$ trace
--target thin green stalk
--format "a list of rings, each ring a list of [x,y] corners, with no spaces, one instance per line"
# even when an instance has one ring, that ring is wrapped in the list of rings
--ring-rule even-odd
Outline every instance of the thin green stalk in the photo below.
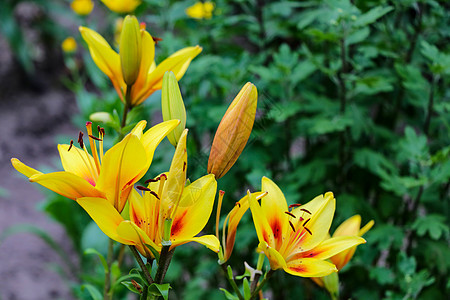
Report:
[[[127,85],[127,88],[125,98],[125,104],[122,119],[121,125],[121,129],[122,129],[126,126],[127,116],[129,111],[131,107],[131,93],[132,85]],[[121,136],[123,135],[122,131],[121,133],[120,132]]]
[[[220,264],[222,271],[223,269],[224,274],[228,281],[231,286],[239,299],[240,300],[244,300],[244,298],[241,293],[234,280],[234,278],[230,278],[228,275],[227,266],[226,268],[225,264]]]
[[[265,275],[262,281],[261,282],[252,293],[250,299],[251,300],[256,298],[260,291],[268,281],[272,275],[275,271],[271,269]]]
[[[108,247],[107,260],[107,268],[105,271],[105,276],[104,289],[103,294],[104,300],[112,299],[112,291],[110,291],[111,287],[111,269],[112,263],[114,259],[113,255],[114,247],[114,241],[111,239],[109,239]]]
[[[131,251],[139,265],[145,276],[146,282],[147,280],[148,285],[150,285],[154,282],[148,270],[140,256],[135,246],[130,245],[129,247]]]

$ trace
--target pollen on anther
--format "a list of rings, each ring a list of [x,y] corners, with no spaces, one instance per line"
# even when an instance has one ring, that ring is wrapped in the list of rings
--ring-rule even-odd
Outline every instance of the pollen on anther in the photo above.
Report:
[[[289,220],[289,224],[291,228],[293,231],[294,232],[296,232],[295,228],[292,222],[290,221]]]
[[[98,141],[102,141],[102,139],[100,138],[98,138],[92,135],[89,135],[89,137],[93,139]]]
[[[186,167],[187,163],[186,165],[186,162],[184,162],[183,167],[183,173],[185,171]]]
[[[301,204],[292,204],[288,206],[288,210],[289,209],[301,206]]]
[[[160,178],[158,177],[155,179],[149,179],[145,181],[145,185],[146,184],[153,182],[158,182]]]
[[[303,208],[301,209],[300,210],[305,212],[309,214],[310,214],[312,213],[308,210]]]
[[[80,131],[79,133],[78,142],[80,146],[83,150],[84,147],[83,136],[84,135],[83,132]]]
[[[303,226],[307,226],[306,225],[310,220],[312,218],[307,219],[304,223]]]
[[[288,211],[287,211],[284,213],[294,218],[296,218],[296,216],[290,212]]]
[[[70,144],[68,150],[69,151],[70,151],[72,147],[74,142],[72,141],[74,140],[70,140]]]
[[[304,227],[305,230],[311,235],[312,235],[312,233],[308,228]]]
[[[137,189],[143,191],[150,191],[152,190],[148,188],[143,186],[136,186]]]
[[[152,191],[149,192],[154,196],[159,200],[160,200],[160,199],[156,192]]]
[[[239,202],[238,202],[236,202],[235,205],[239,206],[240,209],[241,205]]]

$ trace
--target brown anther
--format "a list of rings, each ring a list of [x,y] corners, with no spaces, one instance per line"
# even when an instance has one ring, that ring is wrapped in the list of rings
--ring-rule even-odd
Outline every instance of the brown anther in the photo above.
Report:
[[[151,192],[151,189],[148,188],[143,186],[136,186],[137,189],[143,191],[147,191]]]
[[[83,132],[80,131],[79,133],[78,142],[80,146],[83,150],[84,147],[83,136],[84,135]]]
[[[240,209],[241,205],[239,202],[236,202],[235,205],[236,207],[236,205],[239,206]]]
[[[289,222],[289,226],[290,225],[292,230],[294,231],[292,232],[296,232],[295,228],[292,222],[290,220]]]
[[[296,218],[296,216],[290,212],[288,211],[287,211],[284,213],[294,218]]]
[[[102,141],[103,140],[92,135],[89,135],[89,137],[93,139],[98,141]]]
[[[304,223],[303,226],[307,226],[306,225],[310,220],[312,218],[307,219]]]
[[[219,194],[223,196],[225,193],[225,191],[221,190],[219,190]]]
[[[134,287],[139,293],[140,294],[142,294],[142,289],[140,285],[133,279],[131,279],[131,282]]]
[[[305,230],[311,235],[312,235],[312,233],[308,228],[304,227]]]
[[[288,206],[288,210],[289,209],[301,206],[301,204],[292,204]]]
[[[186,162],[184,162],[183,167],[183,173],[185,171],[186,167],[187,163],[186,165]]]
[[[158,182],[160,178],[158,177],[155,179],[149,179],[145,181],[145,184],[147,184],[151,182]]]
[[[157,42],[164,40],[162,38],[154,37],[152,35],[152,38],[156,45],[159,43]]]
[[[311,212],[306,209],[303,208],[301,209],[300,210],[305,212],[309,214],[311,214]]]
[[[97,126],[97,130],[100,134],[101,128],[98,124]]]
[[[68,150],[69,151],[70,151],[72,147],[74,142],[72,141],[74,140],[70,140],[70,144]]]
[[[149,192],[154,196],[159,200],[160,200],[160,199],[156,192],[152,191]]]

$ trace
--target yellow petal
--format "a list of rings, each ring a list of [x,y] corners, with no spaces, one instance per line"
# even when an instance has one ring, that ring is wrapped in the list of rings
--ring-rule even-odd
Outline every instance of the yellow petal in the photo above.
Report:
[[[137,136],[131,134],[126,136],[123,140],[106,152],[103,158],[100,174],[97,183],[97,188],[105,192],[107,198],[120,213],[124,206],[131,188],[141,177],[142,169],[146,166],[147,162],[146,151]]]
[[[65,171],[70,172],[88,181],[91,185],[95,186],[97,174],[97,171],[94,159],[90,154],[74,146],[71,147],[70,151],[68,151],[70,146],[65,144],[58,145],[58,149],[63,167]]]
[[[370,221],[362,228],[360,230],[358,234],[360,236],[362,236],[373,227],[374,223],[374,221],[372,220]]]
[[[131,242],[136,245],[142,245],[143,248],[145,243],[159,252],[161,248],[154,243],[147,235],[146,233],[135,224],[133,222],[127,221],[122,221],[117,228],[117,234],[122,238]]]
[[[115,52],[101,35],[94,31],[88,28],[80,26],[79,29],[83,38],[88,45],[91,56],[94,61],[101,71],[109,77],[113,84],[117,92],[122,99],[123,97],[125,83],[123,80],[122,74],[119,54]]]
[[[123,244],[134,244],[133,240],[128,240],[121,237],[117,232],[118,227],[124,220],[114,207],[106,199],[100,198],[88,197],[85,197],[77,199],[77,203],[87,212],[94,221],[105,234],[112,239],[117,241]]]
[[[333,237],[340,236],[347,236],[358,235],[360,229],[361,219],[360,215],[355,215],[345,221],[338,226],[333,235]]]
[[[17,158],[13,158],[12,157],[11,162],[13,166],[17,171],[21,173],[27,177],[30,177],[34,175],[38,175],[43,174],[43,173],[32,168],[24,164],[19,160]]]
[[[275,270],[281,268],[285,269],[287,265],[285,260],[283,256],[275,249],[271,247],[265,242],[261,242],[258,246],[258,249],[264,251],[264,252],[266,256],[269,260],[271,267],[271,268]]]
[[[312,258],[303,258],[294,260],[287,262],[287,267],[283,269],[288,273],[296,276],[307,277],[322,277],[330,274],[333,272],[337,272],[336,268],[333,264],[326,261]]]
[[[308,251],[302,252],[297,253],[291,256],[288,260],[292,260],[302,258],[327,259],[341,252],[350,248],[366,242],[363,238],[356,236],[341,236],[328,239],[323,242],[316,247]]]
[[[142,41],[142,51],[143,55],[142,56],[140,69],[138,77],[132,88],[131,96],[133,105],[138,104],[137,102],[138,98],[142,91],[146,86],[147,78],[151,67],[154,62],[155,48],[155,44],[153,39],[147,31],[143,30],[141,31]]]
[[[282,245],[287,234],[287,230],[289,229],[288,216],[285,212],[289,210],[284,195],[277,185],[267,177],[262,177],[262,192],[267,192],[267,195],[261,199],[261,210],[263,213],[272,230],[273,236],[275,243],[274,249],[281,249]]]
[[[307,223],[306,228],[310,230],[307,232],[304,228],[301,233],[301,237],[298,241],[295,247],[301,247],[303,252],[309,250],[316,246],[326,238],[332,221],[335,209],[335,199],[332,193],[330,191],[324,195],[320,195],[308,203],[293,210],[292,213],[297,216],[296,221],[304,223],[309,217],[310,219]],[[305,221],[300,221],[301,216]],[[309,211],[307,213],[303,210]]]
[[[268,246],[273,247],[275,246],[275,242],[272,229],[267,220],[265,215],[256,199],[256,195],[252,194],[251,193],[248,199],[249,203],[249,206],[251,210],[253,220],[259,241],[262,243],[264,242],[268,244]]]
[[[184,239],[174,240],[172,243],[172,249],[183,244],[190,242],[196,242],[206,246],[208,248],[217,253],[219,251],[220,243],[218,239],[213,235],[203,235],[205,236],[195,237]]]
[[[151,163],[154,153],[157,147],[162,140],[179,124],[180,120],[171,120],[162,122],[152,127],[143,134],[141,141],[146,151],[147,155],[147,160]]]
[[[136,135],[139,139],[141,139],[143,134],[143,130],[144,130],[147,124],[147,121],[144,120],[140,120],[131,131],[130,134]]]
[[[94,187],[84,179],[74,174],[67,172],[53,172],[55,173],[43,174],[37,174],[30,177],[29,179],[31,182],[35,182],[61,195],[74,200],[77,198],[86,197],[105,197],[105,195],[99,190]]]
[[[178,207],[173,220],[171,232],[171,238],[176,240],[190,238],[198,234],[206,225],[212,212],[217,185],[217,183],[213,174],[204,176],[185,187]]]
[[[162,89],[162,81],[164,73],[168,71],[172,71],[175,75],[178,81],[182,78],[186,71],[192,59],[196,57],[202,50],[202,48],[198,46],[193,47],[187,47],[178,51],[174,53],[159,64],[153,72],[148,76],[147,85],[152,87],[154,89]]]
[[[175,151],[172,161],[162,193],[161,197],[160,212],[161,217],[160,222],[160,228],[162,231],[164,220],[173,218],[172,213],[181,198],[185,186],[187,166],[187,160],[186,139],[188,130],[186,129],[181,136]]]

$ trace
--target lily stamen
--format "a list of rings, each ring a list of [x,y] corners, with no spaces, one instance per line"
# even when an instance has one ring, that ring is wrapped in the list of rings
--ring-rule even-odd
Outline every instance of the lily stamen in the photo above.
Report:
[[[300,204],[292,204],[288,206],[288,209],[299,207],[302,205]]]
[[[284,213],[294,218],[296,218],[296,216],[292,213],[288,211],[287,211]]]
[[[67,151],[69,152],[73,146],[73,142],[74,144],[73,140],[70,140],[70,144],[68,150]]]
[[[311,212],[306,209],[303,208],[301,209],[300,210],[305,212],[311,215]]]
[[[143,186],[136,186],[136,187],[138,190],[151,192],[151,189]]]
[[[290,221],[289,220],[289,224],[291,228],[293,231],[294,232],[296,232],[295,228],[292,222]]]

